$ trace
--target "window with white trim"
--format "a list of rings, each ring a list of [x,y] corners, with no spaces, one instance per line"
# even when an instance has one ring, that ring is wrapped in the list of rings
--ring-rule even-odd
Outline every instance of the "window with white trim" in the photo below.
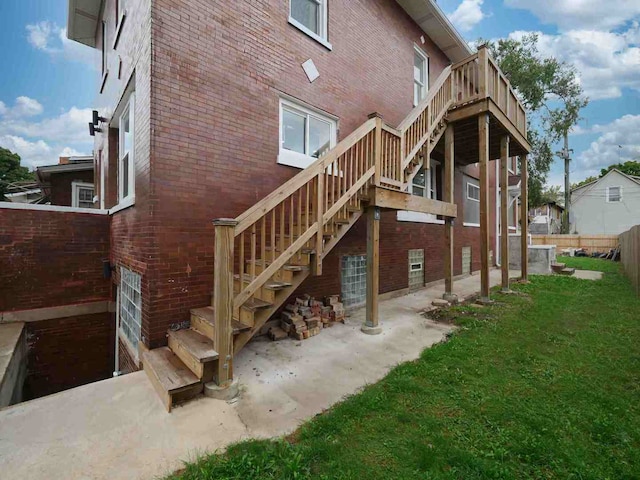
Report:
[[[138,347],[138,343],[141,337],[141,275],[121,266],[120,271],[119,310],[119,328],[136,352]]]
[[[622,187],[618,186],[610,186],[612,187],[607,187],[607,202],[610,203],[614,203],[621,202],[622,200]]]
[[[413,103],[415,107],[425,98],[428,88],[429,61],[427,55],[415,45],[414,50],[414,98]]]
[[[278,163],[301,168],[305,168],[313,163],[318,157],[336,145],[336,139],[337,123],[335,119],[313,110],[281,98],[280,105],[280,147]]]
[[[431,168],[422,167],[412,180],[411,194],[430,199],[438,199],[438,186],[441,181],[438,171],[439,162],[431,159]],[[444,221],[438,219],[437,215],[419,212],[405,211],[398,211],[397,216],[397,221],[405,221],[421,223],[430,223],[443,224]]]
[[[465,194],[463,205],[463,224],[466,226],[479,226],[480,222],[480,190],[479,181],[470,177],[466,176],[464,177],[466,196]]]
[[[118,163],[118,198],[120,203],[134,198],[135,181],[134,176],[135,169],[134,120],[134,106],[135,96],[132,92],[119,118],[118,126],[119,128],[119,139],[118,144],[119,148]]]
[[[72,182],[72,207],[87,208],[94,208],[94,185],[89,183],[77,182]]]
[[[327,47],[332,48],[328,41],[328,11],[327,4],[328,0],[290,0],[289,23],[290,23]]]

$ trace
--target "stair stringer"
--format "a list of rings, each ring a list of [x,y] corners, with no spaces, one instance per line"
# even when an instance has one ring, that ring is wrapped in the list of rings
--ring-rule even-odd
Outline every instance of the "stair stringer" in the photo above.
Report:
[[[255,323],[251,330],[246,331],[239,334],[234,338],[234,355],[238,353],[264,325],[280,308],[283,304],[311,274],[309,270],[303,270],[296,273],[290,287],[283,289],[278,292],[278,301],[268,308],[262,310],[255,316]],[[354,225],[363,214],[362,209],[351,214],[349,223],[341,226],[336,234],[324,244],[322,259],[324,259],[328,254]]]

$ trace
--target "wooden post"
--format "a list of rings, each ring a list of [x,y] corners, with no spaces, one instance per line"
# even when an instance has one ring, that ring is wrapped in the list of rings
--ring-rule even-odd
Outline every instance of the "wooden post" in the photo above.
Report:
[[[366,320],[361,329],[364,333],[372,335],[381,333],[381,328],[379,324],[378,309],[379,283],[379,242],[380,212],[380,208],[371,206],[366,208],[367,228],[367,276],[366,285],[367,289],[366,296]]]
[[[444,260],[445,266],[445,292],[442,298],[453,303],[457,302],[457,297],[453,292],[453,283],[454,241],[454,219],[448,216],[445,220],[445,256]],[[444,186],[444,201],[448,203],[455,203],[454,196],[454,164],[455,160],[454,143],[454,128],[453,124],[449,124],[446,128],[445,133],[445,147],[444,170],[445,181]]]
[[[521,159],[521,211],[521,280],[525,282],[528,281],[528,165],[527,156],[523,155]]]
[[[315,255],[312,270],[313,275],[318,276],[322,275],[322,254],[323,248],[324,226],[323,215],[324,217],[324,181],[325,173],[323,169],[317,176],[316,203],[316,221],[318,224],[318,229],[316,237]]]
[[[478,93],[480,98],[482,99],[488,96],[488,49],[486,44],[485,44],[478,47]]]
[[[511,139],[506,135],[501,138],[500,173],[500,184],[501,216],[500,222],[501,224],[501,257],[502,289],[503,292],[510,292],[509,273],[509,227],[508,208],[509,204],[508,183],[509,140]]]
[[[488,114],[482,114],[478,116],[479,138],[480,191],[480,223],[481,245],[481,301],[490,302],[490,291],[489,275],[490,271],[489,256],[489,246],[490,242],[489,231],[489,183],[488,172],[489,150],[489,118]]]
[[[215,379],[218,386],[224,387],[229,385],[232,380],[232,361],[233,357],[232,324],[234,299],[233,288],[234,252],[234,229],[238,222],[233,219],[218,219],[213,221],[215,228],[214,264],[214,309],[215,315],[214,344],[219,356]]]
[[[382,117],[379,113],[375,112],[371,114],[370,113],[369,118],[375,118],[375,127],[374,150],[374,163],[375,167],[374,180],[374,185],[379,187],[382,171],[382,127],[383,121]]]

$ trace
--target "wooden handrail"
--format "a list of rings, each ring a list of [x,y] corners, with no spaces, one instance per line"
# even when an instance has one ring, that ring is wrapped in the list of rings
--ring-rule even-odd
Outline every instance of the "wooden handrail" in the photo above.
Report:
[[[407,116],[400,124],[397,129],[399,135],[408,128],[420,115],[424,111],[426,107],[433,99],[436,93],[440,88],[449,78],[452,67],[448,65],[442,72],[436,80],[430,87],[426,97],[415,107],[411,111]]]

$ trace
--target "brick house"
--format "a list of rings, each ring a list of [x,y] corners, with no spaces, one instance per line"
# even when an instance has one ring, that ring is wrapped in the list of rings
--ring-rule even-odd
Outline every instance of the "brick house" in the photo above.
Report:
[[[377,301],[377,295],[404,292],[444,278],[449,295],[453,276],[482,269],[483,293],[488,294],[488,267],[498,262],[500,238],[498,172],[516,172],[517,156],[527,159],[526,114],[510,86],[483,48],[474,54],[433,0],[270,0],[259,2],[148,0],[69,0],[68,38],[96,48],[100,75],[96,103],[99,119],[95,126],[95,183],[100,208],[109,210],[113,300],[118,302],[119,369],[127,372],[148,364],[159,391],[168,390],[157,370],[159,362],[198,377],[165,394],[169,408],[174,394],[198,390],[207,379],[224,386],[232,376],[231,359],[290,295],[304,292],[319,297],[339,293],[353,306]],[[209,358],[188,351],[194,335],[175,333],[190,319],[202,327],[195,333],[210,337]],[[215,323],[192,309],[211,305],[214,288]],[[515,208],[501,218],[516,226]],[[369,275],[366,281],[353,281],[353,275]],[[212,219],[236,219],[214,225]],[[164,348],[168,342],[180,360]],[[196,370],[180,363],[196,362]]]
[[[80,157],[60,157],[58,164],[37,167],[36,173],[42,191],[51,205],[65,206],[83,208],[94,208],[94,161],[93,157],[78,156]]]

